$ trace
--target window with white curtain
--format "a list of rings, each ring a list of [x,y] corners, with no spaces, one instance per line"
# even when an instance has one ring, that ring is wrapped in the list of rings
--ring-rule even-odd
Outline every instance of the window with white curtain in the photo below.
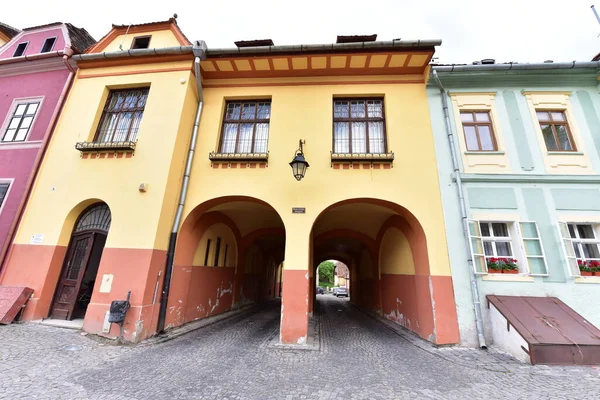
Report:
[[[383,103],[383,99],[379,98],[367,98],[363,99],[335,99],[333,106],[334,119],[333,146],[333,152],[340,154],[369,153],[371,154],[386,153],[385,123]]]
[[[271,105],[270,100],[258,100],[254,101],[227,101],[219,150],[220,153],[229,154],[234,153],[239,154],[266,153],[268,148],[269,125],[270,121]]]
[[[112,90],[110,93],[103,112],[94,141],[102,143],[113,142],[132,142],[136,140],[138,131],[144,111],[148,96],[149,88],[136,88],[138,89]]]

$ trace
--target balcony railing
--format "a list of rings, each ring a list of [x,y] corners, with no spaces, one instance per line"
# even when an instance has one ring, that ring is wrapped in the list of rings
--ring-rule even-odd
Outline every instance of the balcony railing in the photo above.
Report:
[[[232,161],[258,161],[267,162],[268,160],[269,153],[224,153],[210,152],[209,155],[209,159],[214,162],[217,161],[231,162]]]
[[[392,163],[394,159],[394,152],[384,153],[335,153],[331,152],[331,158],[332,162],[373,162]]]
[[[75,146],[76,149],[83,153],[86,152],[100,152],[115,151],[134,152],[136,147],[136,142],[132,141],[125,141],[121,142],[77,142]]]

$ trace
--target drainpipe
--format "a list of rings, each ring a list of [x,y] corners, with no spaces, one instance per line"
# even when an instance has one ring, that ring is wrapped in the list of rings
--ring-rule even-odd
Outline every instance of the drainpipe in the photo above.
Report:
[[[468,269],[470,273],[472,296],[475,313],[477,334],[480,348],[487,349],[484,334],[478,284],[474,270],[473,261],[469,244],[470,238],[470,234],[468,222],[467,212],[457,154],[454,136],[450,121],[449,110],[447,96],[446,92],[440,80],[436,70],[433,70],[433,77],[440,91],[442,102],[447,136],[452,158],[453,169],[456,181],[457,192],[459,200],[461,216],[466,247],[468,264]]]
[[[198,105],[188,153],[184,175],[179,198],[179,202],[170,235],[169,244],[168,248],[162,294],[161,298],[157,328],[157,333],[163,332],[165,322],[169,292],[173,268],[174,256],[178,230],[180,225],[189,184],[192,165],[193,161],[204,100],[201,79],[200,66],[200,62],[206,58],[207,47],[204,41],[196,41],[192,49],[195,59],[194,64],[195,74],[198,91]]]
[[[63,88],[43,139],[43,141],[32,166],[32,171],[26,183],[24,195],[17,209],[16,218],[11,225],[4,245],[0,249],[0,283],[2,280],[6,266],[12,250],[10,246],[14,241],[18,227],[22,219],[26,207],[30,198],[34,182],[37,177],[41,163],[45,155],[60,114],[65,103],[67,95],[72,85],[75,74],[75,70],[68,60],[73,55],[73,51],[71,47],[65,47],[64,51],[59,51],[48,54],[44,53],[40,55],[21,57],[21,60],[31,61],[58,56],[62,56],[65,65],[70,72]]]

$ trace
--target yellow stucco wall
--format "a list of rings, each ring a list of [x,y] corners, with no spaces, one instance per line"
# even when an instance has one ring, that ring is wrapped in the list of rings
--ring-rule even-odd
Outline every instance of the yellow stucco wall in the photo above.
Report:
[[[372,197],[396,203],[406,208],[415,215],[423,227],[427,237],[431,273],[435,275],[450,275],[434,149],[425,88],[424,84],[368,84],[328,85],[321,82],[317,85],[265,86],[249,87],[209,87],[205,89],[205,106],[200,128],[198,145],[184,217],[196,206],[212,198],[230,195],[245,195],[264,200],[275,208],[283,220],[288,237],[295,245],[286,247],[285,269],[309,269],[309,233],[316,218],[328,206],[346,199]],[[334,170],[331,166],[330,153],[332,149],[332,101],[335,96],[374,96],[384,96],[388,144],[388,149],[396,153],[393,168],[389,170],[362,169],[358,170]],[[269,137],[269,164],[267,169],[213,169],[207,153],[217,150],[225,101],[229,99],[251,99],[271,97],[272,103]],[[305,139],[304,153],[310,165],[305,178],[299,182],[294,179],[288,164],[294,155],[299,139]],[[292,214],[292,207],[306,207],[306,214]]]
[[[380,262],[381,274],[400,274],[415,275],[415,269],[413,257],[409,242],[405,235],[398,228],[389,228],[386,232],[382,240],[380,252]]]
[[[166,250],[170,228],[178,198],[178,188],[193,122],[196,101],[194,76],[190,73],[191,61],[154,64],[154,69],[179,69],[187,67],[187,71],[127,74],[132,71],[139,71],[138,66],[118,67],[112,71],[126,75],[102,76],[76,80],[70,93],[45,157],[29,203],[15,241],[21,244],[29,243],[32,234],[44,234],[43,245],[68,245],[72,225],[80,210],[75,206],[92,198],[108,203],[112,214],[112,225],[106,243],[106,247],[159,249]],[[137,137],[138,141],[136,151],[132,158],[83,159],[74,147],[76,142],[92,139],[110,89],[150,86],[148,99]],[[106,73],[105,69],[80,70],[81,75],[101,75]],[[137,191],[141,182],[149,185],[146,193]],[[173,175],[175,182],[168,181],[169,174]]]
[[[193,266],[203,266],[206,254],[207,241],[211,239],[211,245],[209,251],[208,261],[207,266],[231,267],[235,267],[237,263],[237,247],[234,234],[225,224],[219,223],[207,228],[207,230],[199,242],[193,257]],[[219,259],[219,265],[215,265],[214,261],[215,257],[217,238],[221,237],[221,243]],[[224,264],[225,258],[224,256],[227,248],[227,258],[225,266]]]

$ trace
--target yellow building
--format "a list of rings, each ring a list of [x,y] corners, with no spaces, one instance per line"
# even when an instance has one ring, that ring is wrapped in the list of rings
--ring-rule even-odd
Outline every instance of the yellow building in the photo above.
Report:
[[[238,42],[234,49],[206,49],[201,41],[191,46],[172,21],[127,27],[117,26],[85,55],[75,57],[80,69],[44,160],[0,284],[28,286],[36,290],[24,313],[25,319],[84,317],[84,331],[117,336],[119,329],[107,323],[110,302],[131,296],[131,306],[123,327],[124,337],[135,342],[159,331],[280,295],[282,299],[281,342],[304,343],[315,294],[314,270],[322,260],[337,259],[350,267],[351,300],[363,308],[374,311],[439,344],[458,343],[459,337],[425,84],[436,41],[372,42],[370,37],[339,37],[337,44],[302,46],[273,46],[271,41]],[[295,177],[289,164],[297,154],[311,165]]]

